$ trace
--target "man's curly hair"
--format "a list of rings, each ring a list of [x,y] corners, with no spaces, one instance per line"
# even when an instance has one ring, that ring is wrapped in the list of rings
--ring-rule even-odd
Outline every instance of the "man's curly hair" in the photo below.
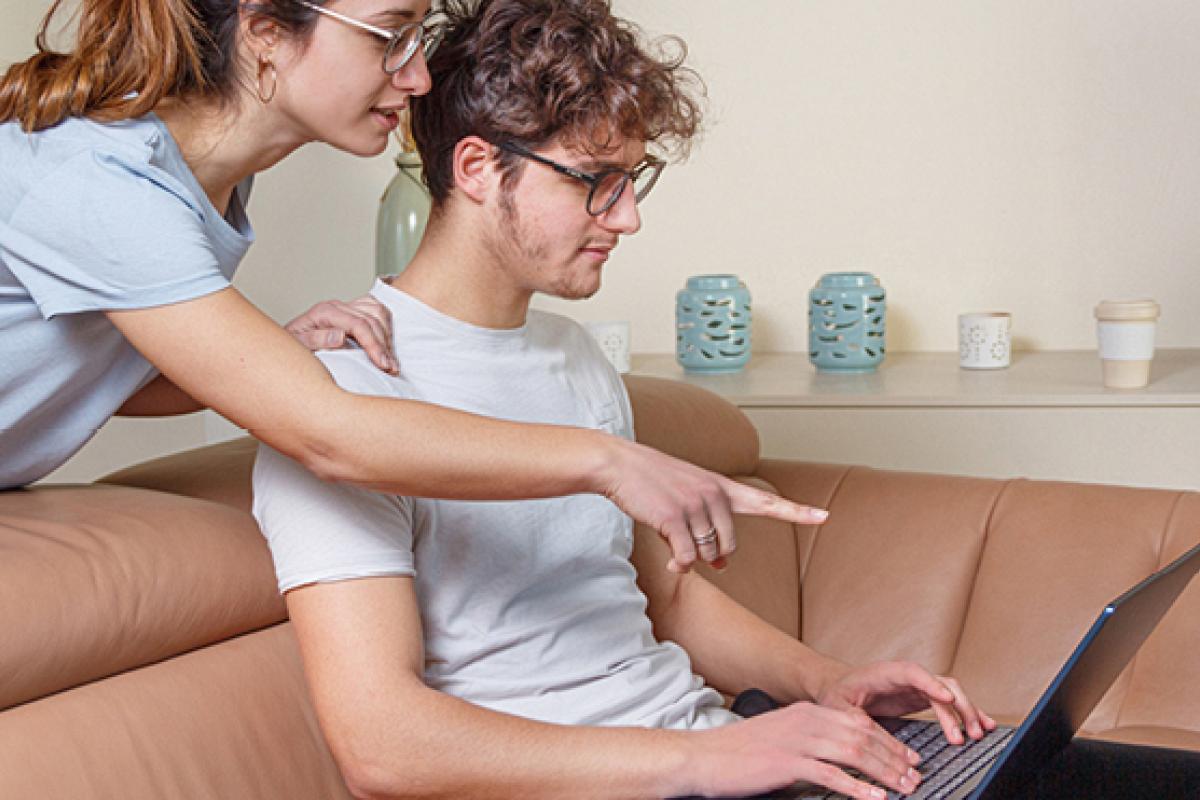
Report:
[[[609,0],[445,0],[441,11],[445,19],[445,37],[428,64],[434,85],[427,95],[412,98],[413,134],[423,159],[425,175],[436,207],[445,202],[453,185],[452,153],[459,140],[472,134],[492,143],[513,142],[535,149],[555,140],[567,147],[595,154],[609,151],[622,138],[654,143],[665,155],[686,156],[691,139],[699,132],[704,85],[695,72],[683,65],[687,47],[678,37],[668,37],[646,46],[636,25],[613,16]],[[516,179],[520,165],[513,155],[500,153],[507,186]]]

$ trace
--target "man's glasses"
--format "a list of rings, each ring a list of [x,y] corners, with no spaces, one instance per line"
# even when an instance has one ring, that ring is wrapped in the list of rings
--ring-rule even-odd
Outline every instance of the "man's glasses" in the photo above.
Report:
[[[387,30],[350,17],[306,0],[296,0],[300,5],[349,25],[371,33],[388,41],[383,59],[383,70],[390,75],[394,75],[405,67],[422,46],[427,59],[431,56],[441,41],[443,32],[438,26],[429,24],[424,20],[408,23],[396,30]]]
[[[666,163],[650,154],[630,170],[611,168],[594,173],[588,173],[559,163],[535,153],[517,144],[506,142],[496,145],[500,150],[535,161],[571,178],[581,181],[589,187],[586,206],[588,214],[595,217],[602,216],[617,203],[628,185],[632,183],[636,201],[640,202],[647,196],[658,180]]]

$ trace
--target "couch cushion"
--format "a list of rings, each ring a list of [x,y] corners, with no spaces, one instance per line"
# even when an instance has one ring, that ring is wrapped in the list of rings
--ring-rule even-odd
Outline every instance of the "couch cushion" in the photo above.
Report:
[[[1179,493],[1111,486],[1078,485],[1014,480],[996,506],[953,672],[975,689],[976,698],[984,707],[1006,715],[1021,716],[1028,712],[1105,604],[1157,569],[1166,526]],[[1102,730],[1115,726],[1121,698],[1128,687],[1128,669],[1084,725],[1086,730]]]
[[[1117,721],[1120,726],[1164,725],[1200,730],[1200,579],[1194,579],[1135,658],[1128,692],[1118,713]],[[1200,542],[1200,495],[1189,493],[1179,496],[1179,503],[1173,508],[1165,542],[1157,559],[1157,567],[1166,565]],[[1200,749],[1200,733],[1195,733],[1196,749]]]
[[[852,663],[894,659],[916,660],[937,673],[950,668],[983,544],[987,522],[1003,483],[989,480],[853,468],[846,473],[829,504],[830,520],[818,530],[802,583],[803,640],[815,648]]]
[[[86,487],[45,487],[0,493],[0,608],[5,609],[3,645],[0,649],[0,708],[139,666],[284,619],[267,547],[249,515],[214,503],[124,487],[90,486]]]
[[[113,473],[101,479],[102,483],[139,487],[213,501],[250,512],[252,492],[251,477],[258,442],[249,436],[151,460]]]
[[[119,798],[123,800],[160,800],[164,798],[286,798],[290,800],[337,800],[350,798],[319,730],[307,696],[299,654],[289,624],[285,623],[42,699],[0,714],[0,797],[75,800],[79,798]]]

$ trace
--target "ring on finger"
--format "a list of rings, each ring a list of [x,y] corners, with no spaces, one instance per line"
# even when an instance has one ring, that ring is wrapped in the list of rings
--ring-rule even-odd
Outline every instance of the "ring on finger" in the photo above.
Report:
[[[702,536],[694,537],[694,541],[697,546],[703,547],[715,543],[718,537],[716,527],[714,526],[709,528],[707,532]]]

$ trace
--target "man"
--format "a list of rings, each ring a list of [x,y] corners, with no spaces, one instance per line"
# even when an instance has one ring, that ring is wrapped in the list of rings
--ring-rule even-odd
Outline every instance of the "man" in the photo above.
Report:
[[[663,544],[651,538],[634,544],[630,520],[600,497],[580,496],[529,502],[467,503],[384,496],[351,487],[323,484],[295,463],[264,447],[255,469],[255,511],[273,552],[324,733],[351,789],[360,796],[635,797],[748,794],[806,779],[865,800],[884,793],[838,768],[852,766],[897,791],[912,792],[919,780],[915,755],[885,733],[861,709],[902,712],[932,705],[953,742],[993,727],[954,683],[907,663],[853,669],[823,657],[750,614],[701,577],[662,570]],[[488,0],[449,3],[445,40],[430,66],[435,89],[414,111],[415,131],[435,204],[421,247],[406,271],[371,292],[392,310],[400,376],[383,375],[358,351],[324,353],[321,359],[342,386],[361,393],[415,398],[508,419],[595,427],[632,438],[632,415],[622,383],[584,330],[564,318],[528,309],[534,292],[579,299],[596,293],[611,249],[641,226],[637,202],[652,188],[664,165],[646,147],[685,149],[700,120],[693,78],[677,58],[655,57],[640,44],[631,26],[613,17],[606,0]],[[712,686],[733,694],[755,686],[785,705],[745,720],[725,707]],[[711,531],[692,531],[702,546],[711,546]]]

